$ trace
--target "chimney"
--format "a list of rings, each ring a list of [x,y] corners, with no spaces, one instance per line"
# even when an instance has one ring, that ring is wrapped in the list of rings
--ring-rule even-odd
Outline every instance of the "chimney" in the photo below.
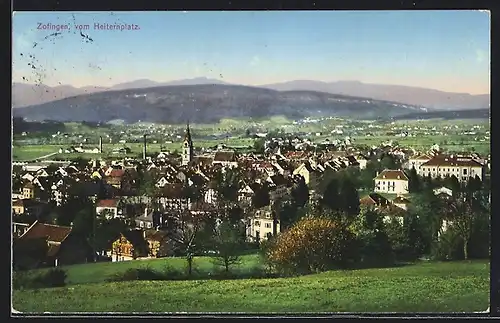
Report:
[[[147,147],[146,138],[146,134],[144,134],[143,139],[143,158],[145,161],[146,157]]]
[[[99,139],[99,151],[102,155],[103,151],[103,147],[102,136],[100,136]]]

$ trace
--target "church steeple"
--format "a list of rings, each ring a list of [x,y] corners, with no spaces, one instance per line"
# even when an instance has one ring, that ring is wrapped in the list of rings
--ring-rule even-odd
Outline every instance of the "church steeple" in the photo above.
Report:
[[[192,161],[193,155],[193,145],[190,131],[189,122],[187,122],[187,123],[184,140],[183,142],[182,155],[182,165],[187,165]]]

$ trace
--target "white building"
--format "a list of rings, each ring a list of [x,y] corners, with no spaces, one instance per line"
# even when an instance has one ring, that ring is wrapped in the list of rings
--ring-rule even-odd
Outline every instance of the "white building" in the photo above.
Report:
[[[415,169],[417,172],[417,174],[419,170],[421,165],[427,162],[433,158],[429,156],[424,154],[425,155],[420,155],[413,157],[409,159],[408,168],[415,168]]]
[[[246,233],[248,241],[262,241],[267,239],[272,236],[273,232],[273,225],[272,212],[270,206],[267,206],[260,209],[256,210],[254,217],[248,219],[247,224]],[[276,226],[276,234],[280,233],[280,224],[279,219]]]
[[[443,155],[439,155],[434,157],[430,160],[422,164],[421,165],[417,172],[420,176],[429,176],[432,178],[444,177],[449,176],[454,176],[461,182],[467,181],[469,178],[473,178],[477,176],[482,180],[484,174],[483,170],[484,166],[471,157],[460,157],[453,155],[447,156]]]
[[[389,170],[387,169],[383,171],[374,179],[375,183],[375,192],[381,193],[404,194],[409,194],[408,188],[409,180],[405,173],[401,170]]]

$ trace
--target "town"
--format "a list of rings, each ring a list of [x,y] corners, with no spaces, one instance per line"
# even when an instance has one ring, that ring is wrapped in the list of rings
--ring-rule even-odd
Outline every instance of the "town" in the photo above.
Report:
[[[477,179],[481,183],[489,182],[490,156],[446,154],[435,145],[430,151],[418,152],[412,149],[387,145],[360,152],[353,147],[329,148],[321,150],[291,145],[295,139],[273,138],[265,140],[265,153],[241,153],[221,147],[211,154],[197,154],[188,123],[178,159],[162,152],[153,157],[148,156],[146,135],[143,142],[143,158],[118,158],[110,163],[97,159],[90,160],[78,159],[73,161],[15,164],[13,171],[13,226],[16,247],[44,239],[50,247],[42,258],[32,260],[39,265],[54,266],[105,260],[120,261],[177,255],[189,252],[204,253],[202,243],[195,249],[180,238],[182,232],[172,236],[170,220],[189,221],[192,235],[202,230],[202,219],[214,219],[220,222],[230,213],[240,218],[241,226],[237,226],[247,243],[257,245],[293,225],[313,205],[331,203],[334,196],[329,186],[336,174],[347,174],[359,200],[353,207],[359,210],[360,205],[377,208],[386,213],[384,219],[389,221],[391,216],[401,218],[412,202],[411,194],[416,181],[430,179],[441,184],[432,183],[435,194],[441,198],[454,198],[461,185]],[[489,184],[482,190],[489,195]],[[441,225],[444,231],[447,223],[444,219]],[[22,258],[22,252],[13,259]]]
[[[300,313],[446,313],[489,313],[495,271],[489,259],[493,255],[491,174],[490,17],[485,10],[449,11],[248,11],[67,12],[50,7],[47,13],[15,11],[12,40],[11,249],[11,305],[14,316],[107,313],[217,315],[224,312],[269,315]],[[491,316],[500,308],[491,303]]]

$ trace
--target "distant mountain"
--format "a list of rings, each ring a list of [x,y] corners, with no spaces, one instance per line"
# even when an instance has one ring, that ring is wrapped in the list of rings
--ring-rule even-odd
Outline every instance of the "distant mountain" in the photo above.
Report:
[[[198,78],[179,80],[167,82],[158,82],[146,79],[143,79],[117,84],[111,87],[89,86],[78,88],[68,85],[63,85],[55,87],[50,87],[45,85],[18,83],[13,83],[12,88],[12,106],[15,108],[40,104],[66,98],[79,95],[112,90],[120,90],[138,88],[144,88],[171,85],[186,85],[209,84],[230,84],[219,80],[202,77]]]
[[[477,109],[489,108],[490,102],[490,94],[472,95],[465,93],[453,93],[423,88],[394,85],[371,84],[354,81],[325,82],[306,80],[296,80],[288,82],[264,85],[259,87],[282,91],[310,91],[321,92],[351,96],[372,98],[378,100],[392,101],[412,105],[424,106],[430,109],[450,110]],[[214,84],[223,85],[232,85],[220,80],[203,77],[198,78],[188,79],[165,82],[158,82],[147,79],[143,79],[117,84],[111,87],[91,86],[80,88],[67,85],[63,85],[52,88],[45,85],[38,85],[19,83],[13,83],[12,89],[13,97],[12,104],[14,108],[39,104],[79,95],[112,90],[119,90],[165,86],[200,85]]]
[[[107,88],[101,87],[90,87],[78,88],[68,85],[63,85],[55,87],[51,87],[41,84],[42,85],[19,83],[13,83],[12,88],[12,105],[14,108],[49,102],[68,97],[107,90]]]
[[[472,109],[480,109],[489,108],[490,102],[490,94],[476,95],[472,95],[465,93],[453,93],[424,88],[395,85],[372,84],[353,81],[324,82],[307,80],[296,80],[294,81],[274,84],[262,85],[261,87],[268,88],[280,91],[301,90],[319,91],[324,92],[354,96],[367,97],[380,100],[385,100],[424,106],[433,109],[451,110]]]
[[[72,121],[105,122],[120,119],[130,123],[140,121],[149,122],[182,123],[188,120],[198,123],[212,123],[224,118],[246,117],[259,118],[280,115],[295,119],[311,116],[336,116],[348,118],[369,119],[396,116],[422,110],[421,107],[365,98],[310,91],[278,91],[261,88],[235,85],[205,84],[203,85],[176,85],[120,90],[104,91],[67,98],[34,106],[17,108],[13,110],[14,117],[22,117],[35,121],[49,120],[58,121]]]

